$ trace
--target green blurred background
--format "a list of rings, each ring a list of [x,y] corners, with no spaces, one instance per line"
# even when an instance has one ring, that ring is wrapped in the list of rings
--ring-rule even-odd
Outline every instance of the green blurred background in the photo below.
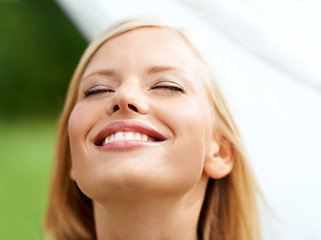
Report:
[[[45,0],[0,0],[0,130],[0,239],[13,240],[19,239],[30,240],[44,239],[43,232],[43,216],[45,211],[57,125],[69,80],[86,45],[85,41],[54,1]]]

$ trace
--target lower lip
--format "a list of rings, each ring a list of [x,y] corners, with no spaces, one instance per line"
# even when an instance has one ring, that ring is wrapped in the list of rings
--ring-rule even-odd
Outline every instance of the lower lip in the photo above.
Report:
[[[96,146],[101,150],[126,150],[138,148],[150,146],[155,146],[160,144],[160,142],[149,142],[134,140],[128,140],[124,141],[119,141],[108,143],[102,146]]]

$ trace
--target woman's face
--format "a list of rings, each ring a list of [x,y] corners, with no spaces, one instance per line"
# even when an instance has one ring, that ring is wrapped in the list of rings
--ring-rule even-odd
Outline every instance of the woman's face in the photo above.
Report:
[[[203,173],[203,164],[209,153],[208,149],[212,138],[212,121],[209,105],[202,81],[201,71],[197,57],[180,35],[172,30],[159,28],[140,28],[123,34],[104,43],[94,55],[85,71],[79,87],[78,96],[78,101],[72,112],[69,122],[69,134],[72,162],[71,177],[75,180],[82,191],[89,197],[96,200],[125,198],[129,199],[176,195],[180,195],[192,192],[201,192],[204,196],[207,178]]]

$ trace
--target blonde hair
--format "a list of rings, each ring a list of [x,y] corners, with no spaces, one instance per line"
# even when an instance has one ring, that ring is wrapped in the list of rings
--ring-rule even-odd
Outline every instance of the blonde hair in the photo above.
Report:
[[[148,27],[167,28],[179,33],[197,54],[203,69],[204,83],[208,92],[209,100],[213,107],[211,111],[215,112],[215,122],[218,135],[231,144],[235,153],[235,164],[230,174],[219,180],[210,179],[207,188],[205,198],[199,218],[198,235],[200,239],[209,240],[251,240],[260,239],[260,226],[257,205],[257,196],[259,191],[252,174],[244,148],[241,141],[240,135],[228,108],[218,87],[212,65],[208,56],[188,34],[172,27],[163,21],[153,18],[135,17],[118,23],[108,28],[92,41],[84,53],[72,77],[69,87],[59,126],[55,158],[55,166],[52,178],[49,200],[45,221],[46,234],[49,239],[69,240],[78,239],[96,239],[92,201],[81,192],[74,181],[70,179],[69,174],[71,166],[68,132],[68,121],[71,113],[77,101],[77,93],[80,80],[87,65],[94,53],[107,41],[129,31],[139,28]]]

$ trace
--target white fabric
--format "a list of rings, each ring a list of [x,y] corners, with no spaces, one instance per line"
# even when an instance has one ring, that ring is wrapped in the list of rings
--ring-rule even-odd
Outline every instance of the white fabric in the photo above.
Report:
[[[254,170],[267,200],[279,219],[275,219],[267,210],[262,209],[263,228],[265,239],[282,240],[286,239],[297,240],[307,239],[312,240],[321,239],[321,174],[319,174],[321,167],[321,34],[321,3],[317,0],[296,1],[292,0],[179,0],[174,1],[166,0],[159,1],[143,0],[94,0],[90,1],[80,0],[57,0],[86,38],[90,39],[112,22],[128,16],[143,14],[158,16],[171,22],[176,26],[185,28],[201,39],[210,52],[216,64],[219,76],[233,109],[250,156]]]

